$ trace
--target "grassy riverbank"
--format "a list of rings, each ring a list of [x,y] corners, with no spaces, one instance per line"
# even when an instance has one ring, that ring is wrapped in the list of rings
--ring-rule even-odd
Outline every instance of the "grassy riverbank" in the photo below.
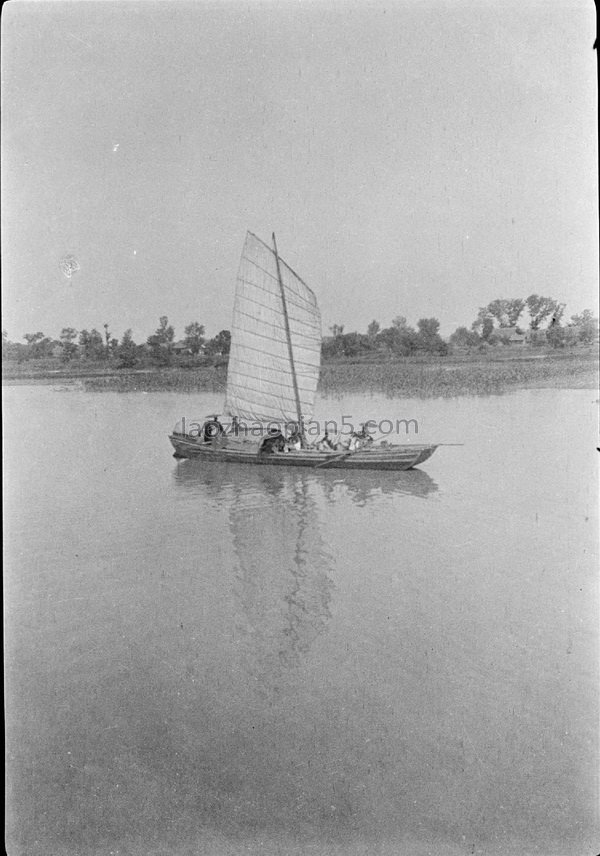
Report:
[[[598,388],[598,362],[596,354],[592,352],[563,354],[519,354],[495,358],[487,356],[465,355],[419,361],[408,361],[379,364],[332,364],[323,366],[320,381],[320,392],[330,394],[373,389],[393,397],[448,397],[459,395],[497,394],[520,388]]]
[[[487,354],[475,353],[455,354],[443,357],[418,357],[388,360],[345,360],[325,363],[322,367],[319,389],[320,394],[333,395],[354,392],[379,392],[390,396],[419,397],[449,397],[457,395],[494,394],[521,388],[598,388],[598,356],[596,348],[592,348],[541,352],[538,348],[518,351],[507,348],[495,349]],[[77,383],[90,391],[144,392],[167,391],[186,393],[225,391],[226,366],[173,366],[166,368],[118,369],[106,363],[67,365],[39,361],[17,365],[3,364],[4,383]]]

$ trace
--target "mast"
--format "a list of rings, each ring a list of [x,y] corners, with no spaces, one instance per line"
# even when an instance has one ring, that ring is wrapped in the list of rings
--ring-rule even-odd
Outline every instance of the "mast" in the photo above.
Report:
[[[292,379],[298,420],[298,427],[302,437],[302,441],[304,444],[304,431],[299,392],[294,361],[286,299],[284,287],[281,274],[280,263],[276,243],[275,234],[272,232],[272,237],[279,284],[281,295],[284,320]]]

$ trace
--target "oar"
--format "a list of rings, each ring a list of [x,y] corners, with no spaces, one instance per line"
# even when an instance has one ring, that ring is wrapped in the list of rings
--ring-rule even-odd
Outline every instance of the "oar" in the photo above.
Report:
[[[326,460],[316,464],[314,468],[319,468],[325,466],[333,461],[339,460],[347,457],[352,454],[352,451],[348,451],[334,455],[329,456]]]

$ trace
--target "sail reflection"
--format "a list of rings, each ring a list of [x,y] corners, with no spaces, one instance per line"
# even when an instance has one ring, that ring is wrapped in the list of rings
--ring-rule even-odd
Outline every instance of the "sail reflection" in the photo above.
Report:
[[[330,616],[330,603],[334,586],[330,573],[332,562],[322,539],[317,508],[314,498],[309,495],[305,481],[301,479],[282,480],[273,472],[259,474],[262,491],[249,492],[238,486],[236,499],[230,506],[230,525],[239,566],[238,580],[242,608],[254,636],[259,634],[266,645],[264,652],[276,653],[281,665],[288,667],[298,663],[314,641],[324,631]]]
[[[176,467],[175,478],[184,487],[204,496],[227,512],[237,564],[234,570],[236,611],[234,632],[244,664],[244,672],[255,679],[255,689],[261,695],[277,693],[287,671],[298,664],[314,642],[324,631],[331,616],[330,605],[334,584],[330,575],[332,563],[321,534],[318,504],[308,489],[308,481],[301,473],[283,474],[271,467],[251,468],[218,464],[212,466],[184,460]]]
[[[331,616],[331,603],[335,586],[331,576],[335,561],[327,549],[325,534],[327,504],[348,500],[359,505],[380,501],[388,496],[428,497],[438,486],[425,472],[418,470],[396,473],[370,471],[346,473],[250,466],[182,460],[175,466],[174,475],[175,482],[194,497],[226,513],[236,559],[234,574],[235,621],[233,631],[244,670],[260,695],[279,692],[290,669],[300,665],[317,638],[325,632]]]

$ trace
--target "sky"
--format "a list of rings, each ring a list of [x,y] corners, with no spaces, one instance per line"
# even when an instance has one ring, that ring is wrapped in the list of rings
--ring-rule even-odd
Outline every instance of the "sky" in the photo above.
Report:
[[[245,2],[12,0],[2,10],[3,326],[13,342],[36,330],[56,338],[63,327],[110,329],[117,338],[128,328],[143,342],[166,314],[180,339],[191,320],[204,324],[210,337],[230,325],[236,276],[246,229],[268,241],[275,231],[279,253],[317,293],[326,333],[333,323],[362,332],[374,318],[386,327],[399,314],[414,325],[420,317],[438,317],[443,335],[474,321],[479,307],[499,297],[551,296],[567,304],[567,315],[597,306],[598,260],[597,100],[594,2],[511,0],[398,0],[391,2],[320,0]],[[76,257],[80,269],[69,279],[60,268],[65,256]]]

